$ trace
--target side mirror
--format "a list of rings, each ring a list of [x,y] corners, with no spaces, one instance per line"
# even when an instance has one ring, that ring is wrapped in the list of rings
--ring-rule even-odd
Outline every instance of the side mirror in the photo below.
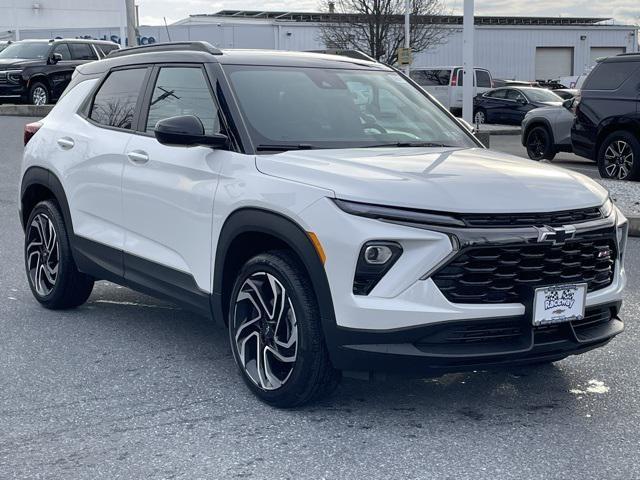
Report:
[[[156,124],[154,131],[155,137],[161,144],[171,146],[207,146],[215,148],[224,148],[228,146],[228,137],[222,134],[205,135],[204,127],[201,121],[197,116],[190,115],[172,117],[161,120]]]
[[[573,105],[575,98],[569,98],[571,99],[564,100],[562,104],[564,108],[568,109],[570,110],[573,106]]]
[[[62,54],[58,53],[53,53],[50,58],[50,63],[52,64],[56,64],[60,61],[64,59],[63,58]]]
[[[518,100],[518,103],[522,105],[527,105],[528,103],[528,101],[526,99],[522,98]]]
[[[468,131],[475,135],[477,132],[476,133],[476,128],[471,124],[462,118],[457,119],[459,120]]]

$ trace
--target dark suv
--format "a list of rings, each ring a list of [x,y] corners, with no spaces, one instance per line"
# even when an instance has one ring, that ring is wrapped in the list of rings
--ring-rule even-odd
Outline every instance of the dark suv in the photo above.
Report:
[[[43,105],[56,101],[70,82],[73,72],[78,65],[88,62],[104,58],[110,51],[119,49],[119,45],[112,42],[88,40],[28,40],[12,43],[0,52],[0,101],[20,101],[37,105]]]
[[[623,54],[602,60],[590,74],[583,85],[580,99],[576,101],[576,119],[571,133],[573,149],[576,154],[597,161],[601,177],[625,180],[640,180],[640,54]]]

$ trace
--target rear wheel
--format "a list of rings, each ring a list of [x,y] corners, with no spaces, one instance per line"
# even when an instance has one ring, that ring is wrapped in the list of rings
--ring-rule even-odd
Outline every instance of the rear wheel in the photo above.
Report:
[[[79,272],[71,254],[71,249],[64,221],[56,203],[50,200],[46,200],[37,204],[31,213],[26,225],[25,240],[25,266],[29,284],[35,299],[48,309],[62,309],[76,307],[86,302],[91,293],[94,283],[94,278]]]
[[[229,332],[231,346],[236,363],[247,385],[261,400],[274,406],[286,408],[305,404],[329,393],[338,385],[340,374],[331,365],[321,329],[319,307],[312,287],[305,270],[291,252],[277,250],[255,256],[246,263],[237,276],[231,298],[229,313]]]
[[[606,137],[599,150],[597,159],[598,167],[601,177],[605,178],[623,180],[635,180],[640,179],[640,142],[631,132],[622,131],[615,132]]]
[[[545,159],[548,160],[552,160],[555,156],[555,151],[551,135],[546,127],[541,126],[537,126],[532,128],[527,135],[526,143],[527,153],[530,159],[538,161]]]
[[[474,113],[474,124],[483,124],[487,122],[487,117],[486,112],[484,109],[480,108]]]

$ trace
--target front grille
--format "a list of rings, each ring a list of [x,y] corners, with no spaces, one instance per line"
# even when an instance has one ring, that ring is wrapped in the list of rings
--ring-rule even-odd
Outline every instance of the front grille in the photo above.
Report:
[[[468,227],[488,227],[499,228],[537,226],[549,226],[556,227],[577,224],[602,218],[601,210],[597,207],[591,208],[557,212],[520,214],[466,214],[462,215],[462,219]]]
[[[532,288],[565,283],[587,283],[589,292],[604,288],[612,283],[616,256],[615,231],[609,230],[591,233],[561,245],[543,244],[528,244],[497,246],[477,246],[464,249],[446,265],[432,276],[433,281],[448,300],[454,303],[525,303],[525,297],[530,294]]]
[[[6,84],[7,82],[7,73],[5,72],[0,72],[0,84]]]

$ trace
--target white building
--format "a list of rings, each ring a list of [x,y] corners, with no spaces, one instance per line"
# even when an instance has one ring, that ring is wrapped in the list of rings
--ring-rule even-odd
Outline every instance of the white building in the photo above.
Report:
[[[109,27],[115,29],[118,36],[125,31],[120,29],[126,25],[125,0],[0,0],[0,39],[14,39],[29,38],[31,31],[54,28],[59,29],[84,27],[83,28]]]
[[[528,80],[547,79],[579,74],[594,63],[596,58],[626,52],[638,52],[637,26],[614,24],[611,20],[599,18],[533,17],[476,17],[475,50],[475,65],[489,69],[496,78]],[[297,12],[269,12],[234,10],[225,10],[211,15],[194,15],[168,26],[140,26],[141,43],[187,40],[205,40],[224,48],[258,48],[292,50],[308,50],[325,48],[319,37],[319,23],[331,19],[330,14]],[[437,16],[429,18],[433,23],[451,32],[446,43],[414,57],[414,66],[431,66],[460,65],[462,61],[462,18],[458,16]],[[117,24],[96,28],[89,18],[97,15],[84,13],[91,8],[86,6],[75,14],[74,28],[53,26],[23,31],[23,37],[86,37],[119,39]],[[95,3],[117,3],[104,0]],[[72,0],[55,0],[64,3]],[[84,0],[88,6],[93,1]]]

